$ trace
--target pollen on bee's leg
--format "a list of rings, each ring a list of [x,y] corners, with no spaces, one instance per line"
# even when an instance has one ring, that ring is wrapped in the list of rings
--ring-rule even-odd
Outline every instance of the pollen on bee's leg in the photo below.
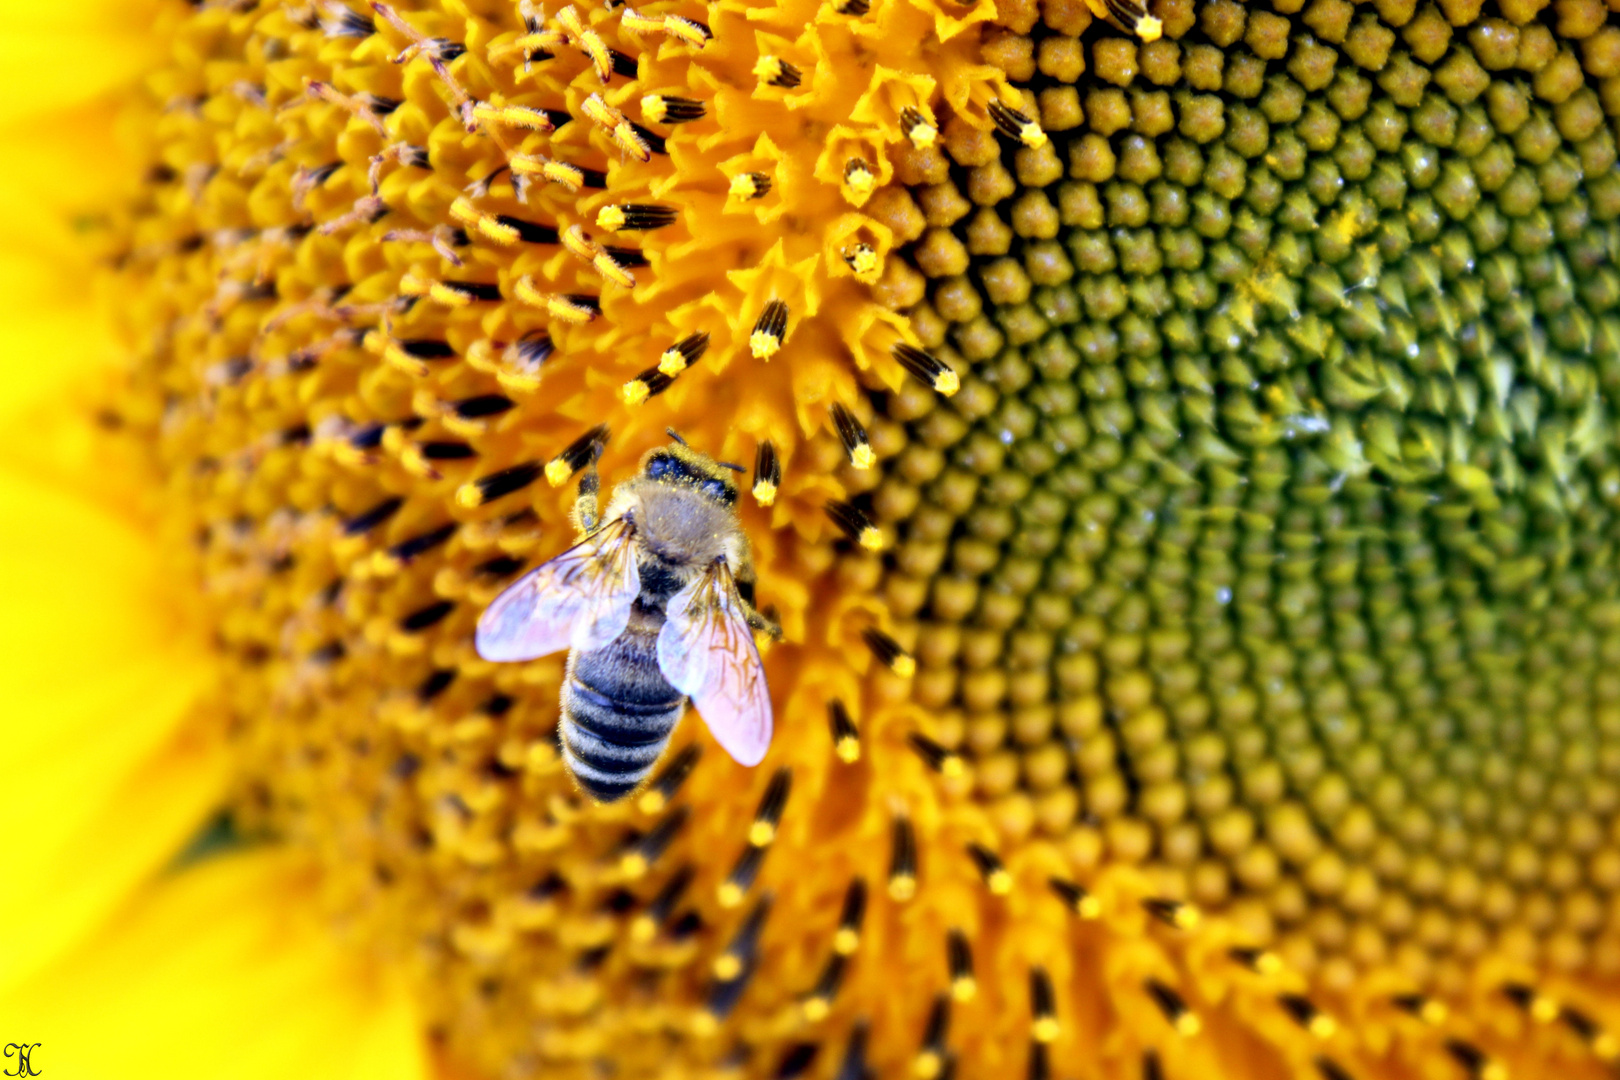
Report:
[[[914,658],[891,637],[875,626],[870,626],[862,630],[862,638],[875,657],[891,671],[902,678],[912,678],[916,672],[916,663]]]
[[[746,201],[761,198],[771,190],[772,180],[769,175],[761,172],[749,172],[734,175],[729,182],[728,197]]]
[[[640,104],[644,119],[649,123],[662,124],[676,124],[701,120],[706,114],[706,107],[703,101],[697,99],[661,94],[650,94],[642,97]]]
[[[907,902],[915,896],[918,880],[917,849],[914,828],[908,816],[897,813],[891,824],[891,856],[887,888],[890,898],[898,902]]]
[[[596,218],[597,227],[611,232],[632,231],[649,231],[665,227],[675,222],[678,216],[677,211],[672,207],[655,204],[632,204],[612,204],[602,207]]]
[[[931,768],[948,778],[955,779],[964,775],[966,771],[966,763],[960,754],[946,749],[927,737],[919,733],[912,733],[907,736],[907,743]]]
[[[675,907],[693,880],[694,870],[690,864],[683,864],[659,890],[648,904],[631,922],[630,933],[632,941],[640,943],[651,941],[657,934],[660,927],[667,922]]]
[[[620,871],[628,878],[640,877],[654,864],[684,827],[689,815],[689,808],[683,805],[674,809],[643,836],[637,839],[623,854],[620,861]]]
[[[1278,1002],[1294,1021],[1318,1039],[1329,1039],[1337,1030],[1337,1025],[1333,1018],[1322,1012],[1305,995],[1288,993],[1279,995]]]
[[[805,1021],[813,1023],[818,1022],[827,1016],[842,980],[848,961],[844,955],[833,952],[828,958],[812,989],[800,1003]]]
[[[1030,971],[1031,1023],[1031,1038],[1037,1044],[1044,1045],[1053,1042],[1061,1031],[1056,1015],[1055,993],[1050,977],[1044,968],[1035,965]]]
[[[829,721],[835,755],[844,763],[851,764],[859,760],[861,752],[858,729],[841,701],[834,699],[828,703]]]
[[[749,845],[743,852],[726,878],[717,889],[717,901],[722,908],[731,908],[739,905],[757,876],[767,849],[759,846]]]
[[[950,999],[946,994],[938,994],[935,999],[925,1026],[920,1048],[912,1063],[912,1075],[919,1080],[939,1080],[946,1070],[948,1053],[945,1043],[949,1033]]]
[[[893,347],[892,356],[901,367],[919,381],[946,397],[954,395],[960,388],[960,379],[956,372],[936,358],[922,350],[901,342]]]
[[[877,460],[864,427],[849,409],[836,401],[831,407],[831,414],[835,428],[852,467],[859,470],[869,469]]]
[[[884,544],[882,533],[861,510],[851,504],[838,500],[832,500],[826,506],[826,512],[831,520],[841,528],[849,538],[865,549],[872,551],[882,551]]]
[[[1099,900],[1082,886],[1058,877],[1050,877],[1047,884],[1070,910],[1083,919],[1090,920],[1098,918],[1102,912]]]
[[[1143,907],[1163,923],[1168,926],[1181,930],[1189,930],[1194,928],[1200,923],[1200,913],[1194,905],[1179,900],[1163,898],[1147,898],[1142,901]]]
[[[947,966],[951,998],[958,1003],[967,1003],[976,996],[977,987],[970,946],[966,936],[962,931],[954,929],[948,932],[946,940]]]
[[[787,768],[781,768],[773,775],[763,795],[748,834],[748,842],[755,847],[767,847],[775,838],[777,826],[791,790],[792,772]]]
[[[773,443],[768,439],[760,441],[756,455],[755,478],[752,487],[752,495],[759,505],[767,507],[773,504],[780,488],[782,475],[780,462]]]
[[[1033,149],[1037,149],[1046,144],[1048,140],[1047,136],[1037,123],[1020,110],[1007,105],[998,100],[992,100],[988,108],[989,114],[997,129],[1006,135]]]
[[[1011,892],[1013,884],[1012,876],[995,853],[982,845],[975,843],[967,845],[968,854],[979,871],[992,895],[1005,896]]]
[[[1144,984],[1148,993],[1159,1007],[1169,1024],[1182,1036],[1189,1037],[1196,1035],[1201,1029],[1201,1023],[1197,1015],[1188,1008],[1183,998],[1171,987],[1160,980],[1151,978]]]
[[[754,359],[769,360],[781,349],[786,336],[789,313],[788,306],[782,300],[772,299],[766,305],[757,319],[749,339],[749,346]]]
[[[609,427],[605,424],[599,424],[585,432],[547,463],[544,473],[548,482],[553,487],[560,486],[579,470],[596,459],[609,437]]]
[[[637,807],[642,813],[652,814],[660,812],[676,794],[695,766],[701,753],[697,744],[688,744],[675,754],[652,781],[638,799]]]
[[[769,85],[789,89],[798,87],[802,80],[802,75],[798,68],[786,61],[773,55],[763,55],[754,64],[753,72],[760,82]]]

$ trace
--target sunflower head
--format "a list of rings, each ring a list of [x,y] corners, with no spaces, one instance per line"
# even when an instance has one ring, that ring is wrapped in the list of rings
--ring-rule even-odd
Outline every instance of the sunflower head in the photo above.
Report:
[[[235,818],[315,854],[332,904],[371,944],[409,965],[446,1058],[493,1075],[863,1075],[1436,1076],[1598,1072],[1617,1052],[1602,988],[1620,967],[1616,928],[1620,617],[1614,518],[1620,487],[1609,400],[1620,359],[1619,27],[1600,0],[1072,2],[720,0],[702,6],[225,4],[175,14],[171,58],[126,108],[151,158],[139,191],[107,229],[132,372],[107,412],[154,478],[213,627],[236,763]],[[578,791],[555,742],[564,660],[494,665],[472,647],[477,617],[516,577],[574,542],[569,513],[582,469],[627,479],[671,428],[711,458],[753,463],[738,507],[782,641],[760,641],[779,728],[760,769],[737,767],[688,719],[642,791],[607,805]]]

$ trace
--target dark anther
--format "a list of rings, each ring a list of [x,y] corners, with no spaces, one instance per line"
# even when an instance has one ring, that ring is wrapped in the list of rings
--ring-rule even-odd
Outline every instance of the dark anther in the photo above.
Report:
[[[428,441],[420,444],[420,451],[424,459],[434,461],[463,460],[476,456],[476,451],[467,443],[455,441]]]
[[[441,600],[410,613],[400,620],[400,628],[407,632],[415,633],[431,628],[447,616],[454,607],[453,602]]]
[[[500,224],[509,227],[516,231],[521,242],[542,245],[555,245],[559,243],[559,233],[555,226],[531,222],[506,215],[496,215],[496,221]]]
[[[420,361],[450,359],[456,357],[456,352],[446,341],[438,339],[405,339],[398,342],[399,347],[408,355]]]
[[[384,500],[366,511],[350,519],[345,523],[343,531],[347,535],[353,536],[365,533],[389,520],[403,505],[403,498],[393,497]]]
[[[455,412],[461,419],[477,419],[501,414],[515,407],[515,402],[501,394],[483,394],[456,401],[453,406]]]
[[[430,702],[446,690],[453,681],[457,673],[455,668],[435,670],[420,684],[416,692],[418,700],[425,704]]]
[[[450,522],[431,531],[405,540],[389,549],[390,555],[402,562],[408,562],[416,556],[423,554],[444,543],[452,536],[458,527],[456,523]]]
[[[791,1046],[785,1054],[774,1075],[775,1080],[793,1080],[804,1075],[815,1061],[819,1047],[814,1043],[802,1042]]]
[[[623,223],[617,231],[641,231],[657,229],[671,224],[679,217],[675,208],[653,204],[624,204],[618,208],[623,216]]]
[[[520,558],[505,555],[492,558],[475,566],[472,572],[481,577],[494,578],[498,579],[510,576],[523,568],[525,561]]]

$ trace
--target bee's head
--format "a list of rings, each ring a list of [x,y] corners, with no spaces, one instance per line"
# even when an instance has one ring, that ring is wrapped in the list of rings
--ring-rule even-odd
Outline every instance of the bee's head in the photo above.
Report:
[[[737,467],[715,461],[706,455],[689,447],[677,438],[677,442],[650,451],[642,461],[642,474],[650,480],[689,487],[719,504],[728,507],[734,506],[739,492],[732,473]]]

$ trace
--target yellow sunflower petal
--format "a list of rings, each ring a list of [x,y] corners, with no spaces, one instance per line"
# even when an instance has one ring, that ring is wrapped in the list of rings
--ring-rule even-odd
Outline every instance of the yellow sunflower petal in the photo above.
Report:
[[[31,1054],[35,1070],[74,1077],[216,1077],[317,1080],[325,1078],[409,1080],[427,1075],[425,1053],[407,997],[332,933],[319,913],[311,876],[288,854],[265,852],[212,860],[161,882],[85,946],[0,1003],[14,1041],[40,1044]]]
[[[20,118],[89,100],[108,90],[126,84],[150,68],[161,47],[161,36],[150,32],[159,5],[148,3],[115,3],[108,0],[53,4],[39,4],[10,0],[0,5],[0,65],[7,75],[0,87],[0,127]]]
[[[50,273],[26,252],[0,251],[0,415],[11,411],[20,404],[36,401],[78,376],[106,365],[115,354],[111,336],[80,295],[73,296],[73,285],[66,275]]]
[[[0,790],[0,848],[6,852],[9,879],[20,885],[0,892],[0,986],[10,985],[91,928],[144,876],[171,856],[219,794],[218,750],[183,731],[205,677],[200,655],[187,647],[183,629],[164,624],[157,561],[151,546],[128,522],[57,487],[0,474],[0,621],[0,756],[11,766]]]

